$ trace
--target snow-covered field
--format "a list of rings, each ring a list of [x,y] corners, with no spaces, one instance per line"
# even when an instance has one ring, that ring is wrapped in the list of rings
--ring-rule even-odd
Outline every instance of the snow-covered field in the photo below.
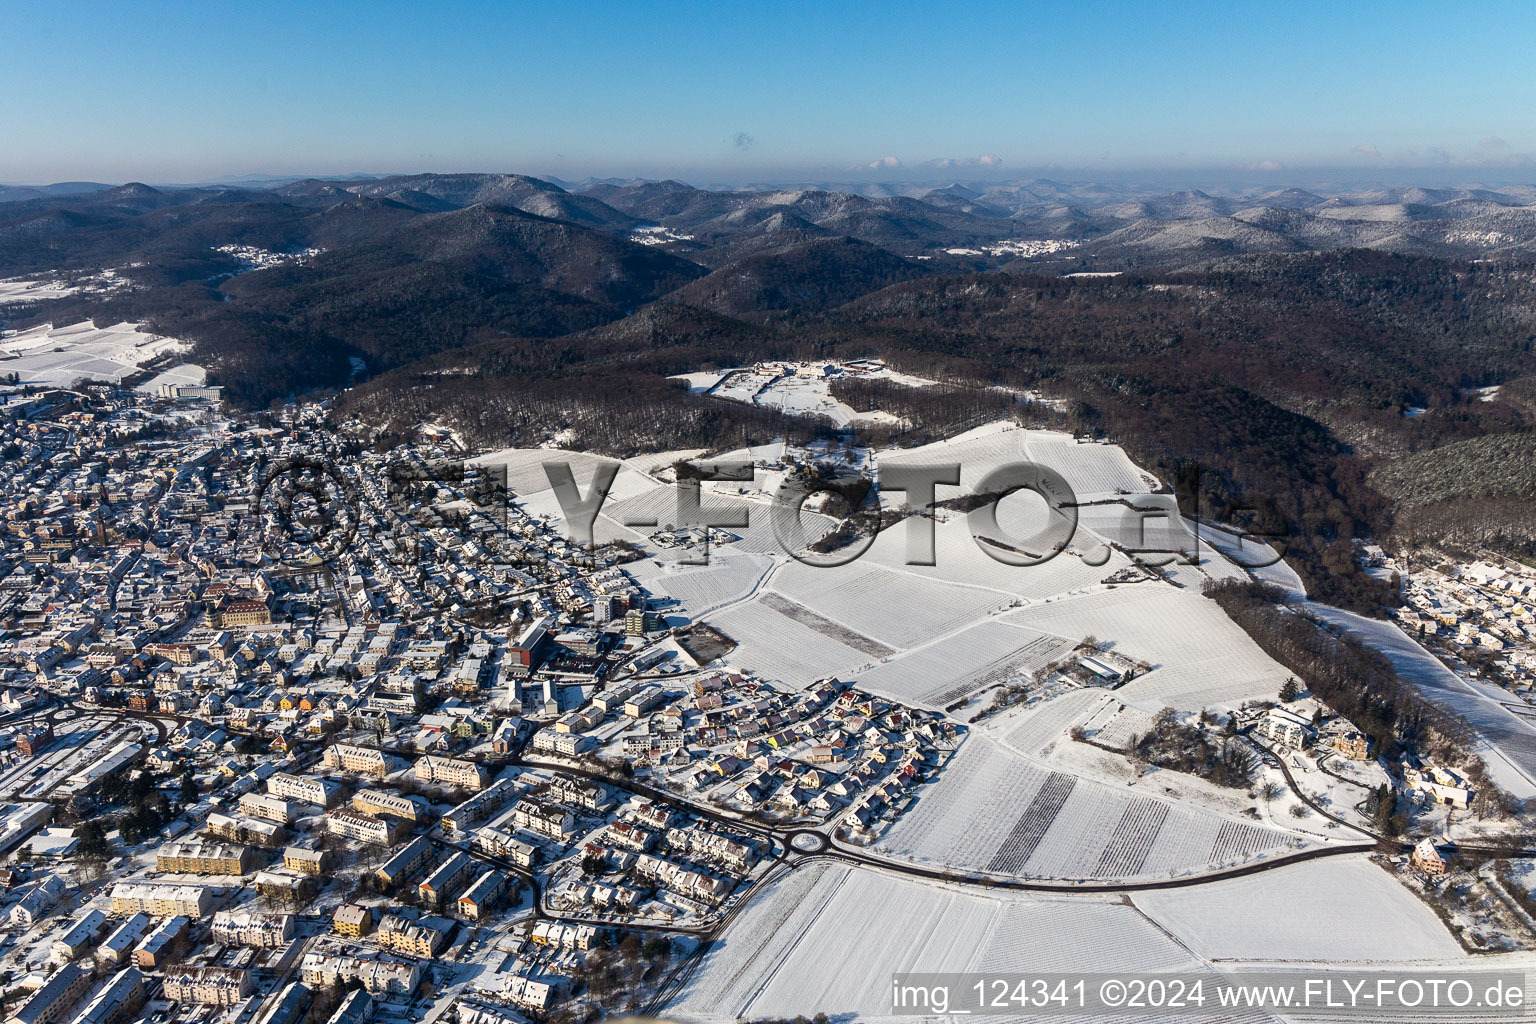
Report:
[[[819,378],[785,377],[759,390],[753,399],[755,404],[780,410],[791,415],[823,415],[841,426],[856,422],[894,421],[894,417],[881,414],[859,414],[849,406],[831,397],[827,380]]]
[[[1008,605],[1010,597],[995,591],[938,581],[860,561],[846,566],[825,569],[792,562],[774,576],[772,589],[813,609],[832,620],[899,650],[909,648],[952,633]]]
[[[1192,592],[1157,583],[1141,583],[1028,607],[1009,613],[1005,618],[1045,632],[1080,637],[1090,634],[1115,653],[1136,661],[1145,661],[1153,668],[1116,691],[1128,703],[1196,710],[1214,704],[1239,704],[1248,698],[1273,697],[1289,674],[1283,667],[1268,657],[1215,603]]]
[[[676,375],[668,379],[683,381],[691,392],[698,393],[706,392],[713,388],[726,376],[729,371],[698,371],[689,373]]]
[[[136,391],[148,394],[156,394],[161,385],[201,385],[206,383],[207,373],[204,367],[189,363],[170,367],[137,386]]]
[[[1118,552],[1104,551],[1097,538],[1081,530],[1067,550],[1042,563],[1022,566],[1007,564],[992,557],[974,539],[965,515],[945,512],[946,518],[935,524],[934,564],[930,566],[908,564],[907,531],[911,523],[904,523],[882,533],[859,561],[860,565],[879,564],[919,578],[993,589],[1008,599],[1028,603],[1099,588],[1101,582],[1129,565],[1129,560]],[[999,509],[998,524],[1011,535],[1020,537],[1032,535],[1039,529],[1030,506],[1009,497]],[[1089,565],[1081,555],[1087,551],[1098,551],[1102,564]]]
[[[1026,450],[1032,460],[1055,469],[1064,476],[1080,501],[1096,500],[1127,494],[1149,493],[1158,487],[1156,478],[1137,467],[1119,446],[1090,443],[1076,443],[1069,437],[1053,432],[1031,431]]]
[[[676,561],[631,563],[629,567],[636,580],[655,594],[666,594],[678,600],[690,618],[701,619],[747,597],[766,580],[776,563],[768,555],[716,547],[711,549],[709,564],[704,566],[685,565]]]
[[[796,687],[803,687],[832,674],[844,678],[875,660],[870,654],[855,649],[761,602],[754,601],[733,607],[711,617],[709,622],[739,644],[730,657],[731,663]]]
[[[724,492],[705,485],[699,502],[712,517],[717,511],[730,517],[732,522],[746,522],[745,526],[726,526],[721,529],[735,538],[725,546],[712,545],[709,559],[722,550],[729,554],[746,553],[773,557],[780,565],[790,561],[783,553],[786,547],[773,530],[771,499],[760,493],[743,494]],[[647,481],[645,489],[626,497],[618,485],[633,471],[626,465],[616,481],[613,498],[604,505],[595,530],[600,541],[611,534],[631,539],[647,536],[657,529],[679,525],[678,490],[673,484]],[[802,518],[807,537],[813,539],[836,526],[835,520],[808,511]],[[524,503],[539,514],[559,515],[558,504],[548,490]],[[681,551],[662,549],[653,554],[663,560],[676,560],[685,557]],[[691,562],[704,558],[703,551],[689,551],[686,556]],[[578,472],[575,479],[587,494],[587,478]]]
[[[822,1012],[837,1020],[893,1020],[891,977],[897,973],[1053,974],[1184,974],[1210,977],[1256,971],[1315,971],[1318,964],[1345,971],[1410,971],[1427,977],[1471,970],[1529,972],[1536,959],[1527,953],[1468,959],[1430,909],[1366,858],[1345,856],[1296,865],[1238,880],[1122,895],[1003,893],[903,877],[868,868],[813,862],[780,877],[734,921],[666,1012],[673,1019],[702,1022],[788,1018]],[[1277,1019],[1260,1011],[1237,1012],[1208,1007],[1198,1018],[1138,1011],[1111,1018],[1061,1015],[1012,1019],[1257,1022]],[[1365,1009],[1339,1020],[1402,1020]],[[1529,1019],[1516,1013],[1498,1019]]]
[[[1277,586],[1298,597],[1305,597],[1305,587],[1297,572],[1283,561],[1273,561],[1274,549],[1268,548],[1256,539],[1243,540],[1226,530],[1204,526],[1198,531],[1202,543],[1216,549],[1227,563],[1235,569],[1240,565],[1246,568],[1241,573],[1249,573],[1259,581]]]
[[[960,483],[957,489],[940,488],[937,496],[941,499],[963,492],[975,492],[984,477],[998,467],[1013,464],[1031,458],[1026,446],[1033,433],[1008,424],[999,423],[983,426],[950,438],[913,448],[880,453],[880,464],[887,465],[937,466],[958,464],[960,468]],[[1062,437],[1066,435],[1055,434],[1048,436]]]
[[[1153,724],[1154,717],[1141,710],[1125,705],[1118,700],[1112,699],[1104,703],[1097,712],[1082,723],[1088,738],[1103,745],[1120,749],[1127,747],[1137,738],[1146,734]]]
[[[32,278],[14,278],[0,280],[0,306],[33,302],[65,297],[71,294],[76,290],[72,285],[51,277],[44,276]]]
[[[616,461],[586,453],[553,448],[535,449],[508,449],[483,455],[471,461],[480,465],[500,465],[506,468],[508,489],[520,500],[532,500],[548,493],[552,501],[551,485],[545,467],[546,463],[567,462],[580,491],[585,495],[590,490],[592,478],[597,465]],[[610,492],[609,502],[617,502],[656,488],[658,484],[630,467],[621,465]],[[553,503],[553,514],[559,515],[558,503]]]
[[[910,971],[1064,972],[1077,970],[1132,971],[1199,970],[1200,962],[1126,904],[1113,898],[995,895],[908,879],[869,869],[816,864],[796,870],[760,896],[730,928],[668,1012],[687,1021],[783,1018],[823,1011],[835,1019],[878,1019],[891,1016],[891,973]]]
[[[22,383],[66,387],[82,379],[119,380],[137,371],[139,367],[163,355],[183,351],[188,347],[185,342],[148,333],[137,323],[126,322],[98,329],[88,320],[61,328],[46,324],[0,337],[0,376],[17,373]]]
[[[1035,708],[1012,712],[989,723],[995,731],[999,732],[1003,743],[1026,756],[1039,757],[1068,734],[1071,728],[1092,718],[1102,707],[1115,702],[1109,692],[1099,688],[1084,688],[1065,693]]]
[[[996,619],[987,619],[924,647],[891,657],[859,677],[859,685],[866,690],[911,704],[938,710],[1005,679],[1018,671],[1036,671],[1067,653],[1075,642]]]
[[[1011,566],[994,559],[974,541],[965,514],[945,512],[936,524],[934,565],[908,565],[910,521],[882,533],[857,561],[830,569],[788,561],[770,526],[770,499],[760,489],[742,497],[714,489],[709,503],[745,507],[753,519],[730,551],[771,553],[783,563],[767,576],[724,561],[718,585],[688,575],[647,577],[697,611],[718,610],[728,618],[717,625],[742,632],[733,660],[779,678],[814,679],[878,661],[866,684],[875,691],[928,706],[943,706],[1020,668],[1035,668],[1059,654],[1059,643],[1042,640],[1041,633],[1074,644],[1090,633],[1134,660],[1148,659],[1158,666],[1144,686],[1148,698],[1204,702],[1270,694],[1284,674],[1253,647],[1211,602],[1161,583],[1105,584],[1132,564],[1085,528],[1064,553],[1039,565]],[[922,448],[879,455],[883,464],[959,463],[962,489],[976,489],[990,470],[1031,457],[1047,458],[1101,492],[1157,486],[1114,446],[1076,445],[1064,435],[994,424]],[[676,519],[673,489],[660,486],[610,504],[603,515],[617,522],[644,517],[666,525]],[[1029,531],[1030,507],[1010,510],[1006,502],[999,517],[1014,535]],[[1168,629],[1186,613],[1201,618],[1197,629]],[[808,651],[786,651],[786,637],[806,641]],[[827,656],[819,671],[811,661]],[[750,593],[746,604],[730,603]]]
[[[1288,866],[1241,878],[1188,888],[1142,892],[1131,896],[1133,903],[1200,955],[1216,959],[1355,961],[1400,961],[1434,957],[1459,958],[1463,951],[1432,911],[1411,892],[1364,856],[1327,858]]]
[[[925,386],[934,382],[893,371],[875,362],[855,370],[842,363],[821,361],[814,363],[770,363],[716,373],[689,373],[671,378],[685,381],[690,390],[709,393],[716,397],[780,410],[793,415],[823,416],[840,426],[897,423],[899,418],[879,410],[861,413],[831,396],[830,383],[834,378],[845,376],[887,380],[911,386]]]
[[[94,275],[76,275],[70,280],[53,273],[36,274],[0,280],[0,307],[21,305],[61,298],[80,293],[106,293],[128,286],[128,281],[111,268]]]
[[[470,460],[473,465],[505,466],[511,499],[531,515],[552,519],[564,527],[564,515],[549,479],[546,463],[564,463],[569,466],[577,488],[583,496],[591,494],[597,467],[603,464],[615,464],[615,460],[557,448],[538,449],[510,449],[489,453]],[[626,502],[654,492],[673,501],[673,489],[662,486],[654,479],[628,464],[618,463],[619,467],[602,512],[594,522],[594,536],[599,543],[622,539],[632,542],[643,541],[643,533],[626,527],[614,519],[611,513]]]

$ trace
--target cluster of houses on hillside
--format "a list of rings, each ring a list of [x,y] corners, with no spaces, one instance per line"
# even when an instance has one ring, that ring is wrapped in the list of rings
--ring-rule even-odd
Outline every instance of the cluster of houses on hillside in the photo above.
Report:
[[[1305,697],[1278,705],[1261,704],[1249,706],[1238,713],[1238,723],[1273,749],[1307,751],[1319,757],[1328,753],[1363,762],[1375,758],[1377,753],[1374,742],[1314,698]],[[1467,810],[1477,795],[1462,774],[1448,767],[1411,755],[1405,755],[1394,765],[1388,766],[1395,785],[1415,803],[1440,805]]]
[[[1394,612],[1401,628],[1451,657],[1476,660],[1480,665],[1495,667],[1488,677],[1506,684],[1511,691],[1536,704],[1536,569],[1513,563],[1476,562],[1471,564],[1436,567],[1415,563],[1410,567],[1385,556],[1377,556],[1383,566],[1403,573],[1403,605]]]

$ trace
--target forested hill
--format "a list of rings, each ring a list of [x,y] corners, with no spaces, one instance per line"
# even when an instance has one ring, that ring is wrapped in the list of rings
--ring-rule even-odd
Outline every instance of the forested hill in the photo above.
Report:
[[[708,272],[691,261],[623,236],[490,203],[432,214],[410,209],[393,201],[346,194],[319,210],[268,202],[190,209],[179,224],[136,247],[126,227],[90,233],[94,245],[129,258],[129,286],[102,296],[84,294],[29,310],[26,320],[148,320],[160,331],[193,341],[196,359],[208,365],[231,401],[259,407],[302,390],[347,383],[350,357],[361,357],[370,369],[382,370],[472,342],[507,335],[557,336],[611,322]],[[313,248],[320,253],[252,271],[209,243],[218,237],[277,253]]]
[[[1111,278],[1060,278],[1004,273],[932,276],[899,283],[829,310],[791,312],[753,325],[714,311],[689,314],[670,300],[607,326],[535,347],[529,342],[490,343],[453,367],[474,379],[475,395],[458,385],[452,401],[473,435],[487,442],[537,443],[537,432],[566,424],[514,413],[536,397],[547,407],[549,392],[523,393],[528,375],[552,374],[567,388],[568,420],[582,420],[582,443],[615,453],[630,450],[639,436],[655,448],[705,443],[698,417],[716,402],[658,388],[666,374],[774,357],[882,356],[897,368],[947,381],[980,397],[970,403],[917,391],[885,399],[913,420],[912,440],[1008,411],[976,388],[999,383],[1068,400],[1055,425],[1116,438],[1165,479],[1188,479],[1198,463],[1204,514],[1239,518],[1293,534],[1291,552],[1317,593],[1369,608],[1381,594],[1354,566],[1351,538],[1392,529],[1394,505],[1366,480],[1372,464],[1472,437],[1532,427],[1531,406],[1468,390],[1525,374],[1536,332],[1530,269],[1353,252],[1232,260],[1198,271]],[[422,416],[443,398],[432,360],[378,378],[348,397],[345,410]],[[783,424],[735,416],[727,444],[768,437]],[[615,419],[610,433],[597,409],[645,410],[646,427]],[[709,279],[704,277],[672,298],[694,295]]]

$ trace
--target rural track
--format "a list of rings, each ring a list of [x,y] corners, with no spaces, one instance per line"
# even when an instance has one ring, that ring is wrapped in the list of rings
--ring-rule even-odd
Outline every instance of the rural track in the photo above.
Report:
[[[1398,854],[1410,851],[1417,840],[1397,839],[1380,835],[1348,822],[1323,808],[1303,792],[1283,758],[1264,748],[1260,748],[1265,754],[1269,754],[1280,769],[1297,798],[1319,815],[1355,832],[1370,836],[1383,853]],[[1536,857],[1536,847],[1511,844],[1466,844],[1454,841],[1449,842],[1458,852],[1498,858],[1525,858]],[[1331,772],[1326,773],[1338,778],[1344,778]]]

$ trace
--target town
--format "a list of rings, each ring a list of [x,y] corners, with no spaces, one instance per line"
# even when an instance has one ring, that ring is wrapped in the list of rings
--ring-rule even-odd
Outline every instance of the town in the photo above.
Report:
[[[747,451],[755,472],[698,492],[730,527],[688,521],[679,455],[614,462],[556,449],[468,453],[453,431],[428,423],[388,446],[320,401],[236,414],[195,371],[158,360],[119,379],[58,387],[12,384],[3,398],[4,575],[0,575],[0,907],[4,1018],[18,1024],[223,1021],[227,1024],[386,1021],[536,1024],[718,1001],[720,936],[767,942],[763,917],[836,865],[948,883],[1119,891],[1151,879],[1208,880],[1330,855],[1373,859],[1401,884],[1378,899],[1423,901],[1455,926],[1460,949],[1488,954],[1535,947],[1520,807],[1446,717],[1427,717],[1407,744],[1380,708],[1328,685],[1327,660],[1288,673],[1227,618],[1255,582],[1213,542],[1194,563],[1129,549],[1115,509],[1158,483],[1111,445],[1002,422],[934,446],[975,474],[1027,455],[1065,472],[1085,511],[1082,531],[1043,575],[1005,575],[952,508],[930,509],[941,567],[913,566],[895,530],[876,533],[869,558],[823,570],[790,556],[767,509],[784,481],[861,480],[884,453],[825,441]],[[1525,707],[1532,584],[1514,568],[1406,571],[1399,625],[1461,672],[1498,682],[1505,707]],[[884,369],[876,363],[776,365],[701,379],[752,397]],[[560,473],[599,511],[579,541]],[[804,512],[824,532],[835,521],[817,504]]]
[[[217,388],[177,383],[145,391],[109,384],[14,392],[1,428],[5,574],[0,580],[0,761],[8,932],[0,944],[7,1021],[168,1021],[431,1020],[452,1008],[463,1024],[485,1024],[640,1005],[791,849],[816,850],[833,830],[866,841],[893,822],[960,743],[965,726],[829,677],[799,691],[739,669],[704,668],[720,638],[700,623],[681,630],[623,567],[635,552],[617,544],[583,551],[509,498],[504,476],[459,461],[448,437],[427,429],[419,443],[378,455],[325,425],[318,405],[232,419],[222,412]]]

